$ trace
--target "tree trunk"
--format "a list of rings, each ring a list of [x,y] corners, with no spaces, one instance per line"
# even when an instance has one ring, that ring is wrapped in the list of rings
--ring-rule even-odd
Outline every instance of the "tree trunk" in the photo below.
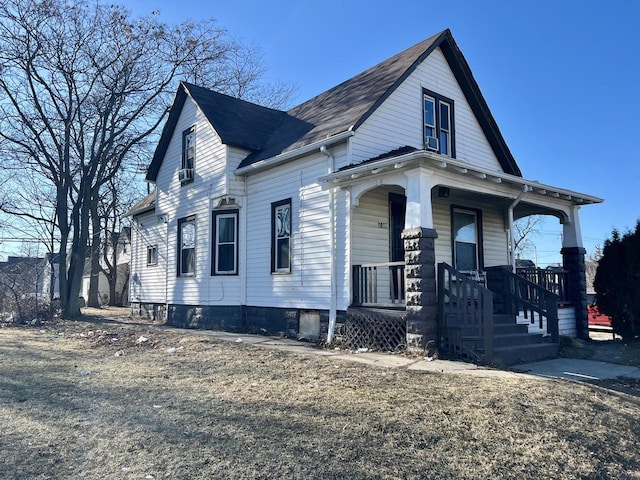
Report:
[[[99,281],[101,269],[100,262],[101,227],[97,207],[98,199],[91,198],[91,212],[92,234],[91,248],[90,253],[91,257],[90,264],[90,278],[87,302],[87,306],[97,308],[101,307],[99,287]]]

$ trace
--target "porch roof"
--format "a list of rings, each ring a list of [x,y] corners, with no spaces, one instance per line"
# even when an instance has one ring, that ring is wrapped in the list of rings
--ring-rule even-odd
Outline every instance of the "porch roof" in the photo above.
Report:
[[[567,201],[575,205],[582,205],[602,203],[603,199],[589,195],[545,184],[506,173],[490,170],[425,150],[419,150],[412,147],[402,147],[366,161],[343,168],[333,173],[320,177],[319,181],[330,186],[347,186],[363,178],[383,175],[387,172],[421,165],[462,176],[472,177],[474,181],[501,184],[517,190],[531,193],[552,199],[559,199]]]

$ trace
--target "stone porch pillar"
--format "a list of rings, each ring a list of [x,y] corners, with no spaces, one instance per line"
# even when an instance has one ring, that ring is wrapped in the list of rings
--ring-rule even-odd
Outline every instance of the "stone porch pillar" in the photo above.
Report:
[[[579,215],[579,206],[571,206],[567,217],[563,223],[563,247],[561,251],[563,259],[563,268],[568,272],[567,285],[568,300],[575,306],[576,325],[576,334],[578,339],[589,340],[586,286],[585,263],[585,257],[586,251],[583,247]]]
[[[437,333],[437,301],[435,255],[435,240],[438,236],[434,228],[409,228],[402,232],[405,250],[405,283],[407,342],[408,349],[413,351],[427,349],[432,350],[436,349]]]
[[[437,338],[437,301],[435,255],[435,241],[437,234],[433,226],[431,191],[435,183],[431,172],[422,166],[405,172],[407,178],[405,224],[402,234],[405,251],[405,283],[407,346],[408,350],[435,350]]]
[[[568,272],[567,279],[568,300],[575,306],[576,326],[577,339],[589,340],[587,304],[585,265],[585,259],[586,249],[579,247],[566,247],[561,250],[563,258],[563,268]]]

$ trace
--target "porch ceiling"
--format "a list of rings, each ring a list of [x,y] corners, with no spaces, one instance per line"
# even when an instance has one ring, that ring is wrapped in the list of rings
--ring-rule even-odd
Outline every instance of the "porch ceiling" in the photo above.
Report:
[[[601,203],[603,199],[593,196],[540,183],[520,177],[486,169],[428,151],[424,150],[416,150],[411,152],[395,156],[360,163],[330,174],[320,177],[319,181],[329,187],[334,186],[344,187],[358,183],[369,177],[383,177],[386,173],[423,166],[464,178],[468,182],[471,178],[474,183],[498,186],[518,193],[524,191],[549,200],[562,201],[576,205],[583,205]],[[547,209],[533,203],[528,203],[524,199],[523,204],[516,213],[521,216],[525,216],[535,213],[553,213],[552,209]]]

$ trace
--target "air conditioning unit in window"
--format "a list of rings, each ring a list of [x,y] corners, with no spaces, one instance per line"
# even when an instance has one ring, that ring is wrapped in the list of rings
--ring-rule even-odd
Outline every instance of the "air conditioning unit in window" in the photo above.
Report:
[[[439,147],[439,143],[438,138],[431,136],[427,136],[425,142],[425,149],[438,152]]]
[[[193,169],[182,169],[178,170],[178,178],[181,183],[186,183],[184,182],[192,181],[194,176],[194,172]]]

